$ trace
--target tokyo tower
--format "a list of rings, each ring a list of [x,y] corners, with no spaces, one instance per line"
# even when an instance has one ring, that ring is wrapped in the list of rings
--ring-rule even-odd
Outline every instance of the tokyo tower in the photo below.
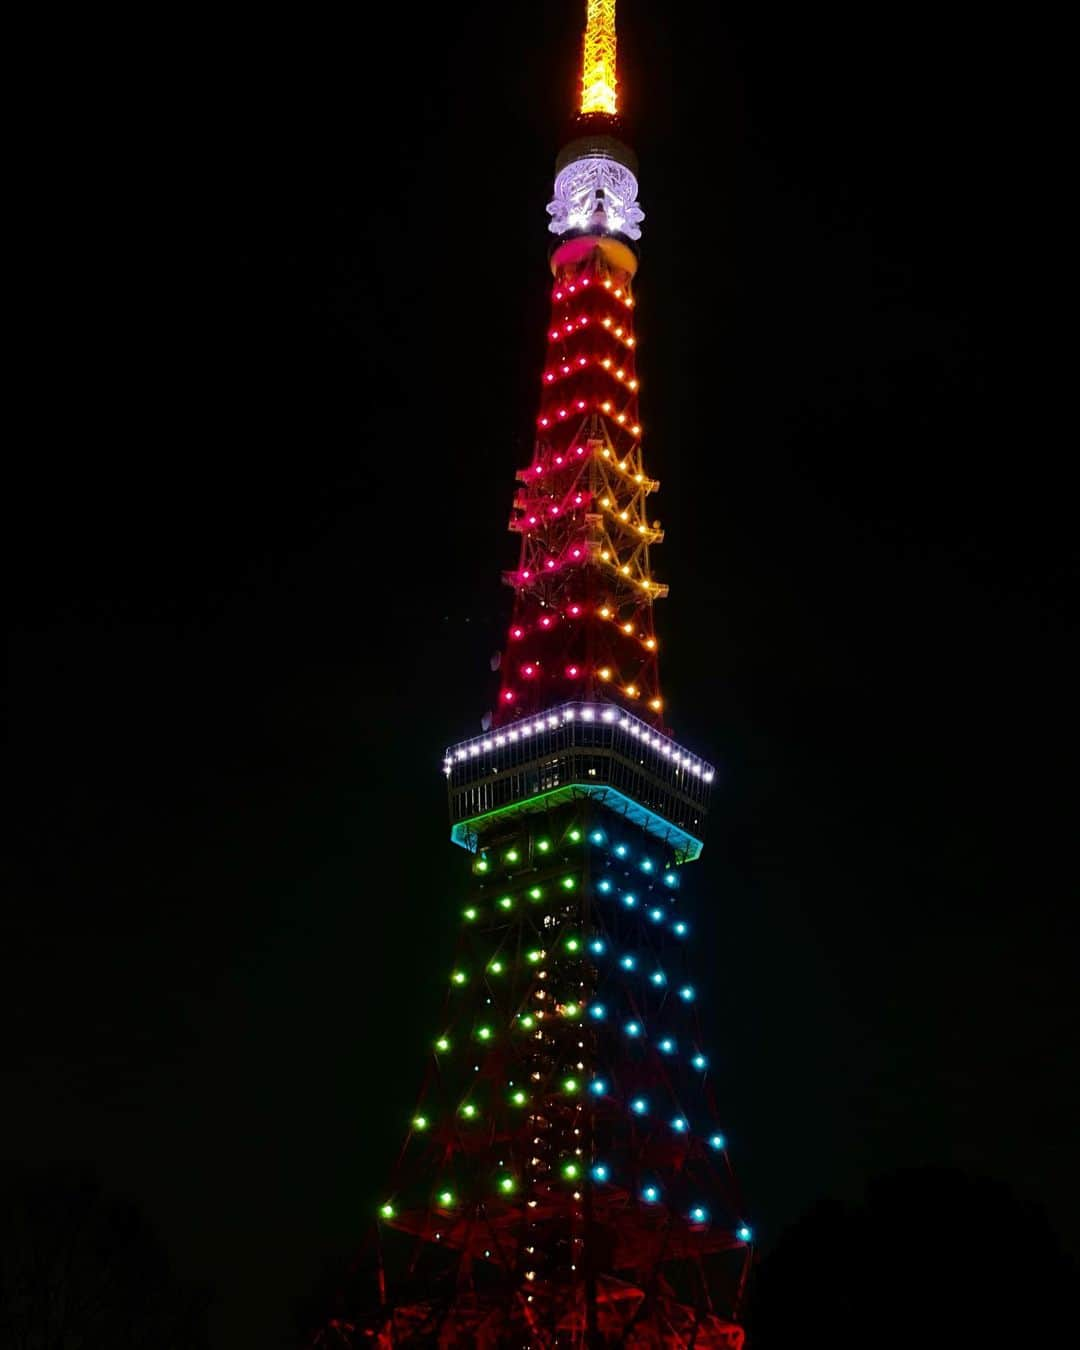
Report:
[[[512,615],[500,659],[497,704],[482,734],[450,746],[445,757],[453,841],[465,866],[453,889],[461,909],[459,946],[445,959],[446,1000],[432,1038],[423,1085],[355,1278],[356,1296],[313,1338],[317,1346],[686,1347],[740,1349],[745,1336],[737,1321],[754,1241],[728,1160],[723,1102],[697,1012],[708,992],[695,982],[691,863],[698,858],[714,771],[666,729],[652,611],[668,589],[653,574],[650,551],[664,536],[647,509],[658,484],[643,461],[634,294],[642,222],[635,155],[625,143],[617,103],[615,0],[588,0],[579,112],[557,162],[550,218],[551,306],[531,461],[519,467],[509,529],[520,535],[520,562],[502,578],[513,591]]]

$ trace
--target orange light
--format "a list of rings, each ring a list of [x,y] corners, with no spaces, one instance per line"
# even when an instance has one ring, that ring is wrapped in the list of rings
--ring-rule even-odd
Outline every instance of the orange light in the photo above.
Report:
[[[655,711],[660,711],[662,707],[662,700],[658,697],[651,699],[648,706]]]
[[[610,680],[611,676],[611,672],[610,668],[604,667],[599,669],[597,673],[600,679],[604,681]]]

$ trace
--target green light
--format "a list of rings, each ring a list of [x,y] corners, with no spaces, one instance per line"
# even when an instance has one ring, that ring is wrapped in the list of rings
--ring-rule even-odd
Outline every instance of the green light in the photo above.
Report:
[[[465,972],[459,971],[455,971],[452,975],[452,982],[457,985],[464,985],[467,980],[467,976]]]
[[[498,904],[505,910],[512,908],[513,902],[512,897],[508,896],[504,896],[499,899]]]
[[[529,898],[534,901],[538,901],[542,899],[543,893],[542,888],[538,886],[534,886],[528,891]]]
[[[440,1037],[435,1043],[436,1051],[443,1052],[449,1051],[450,1047],[450,1043],[449,1039],[445,1037]]]
[[[563,1011],[564,1015],[569,1018],[577,1018],[580,1014],[580,1009],[578,1005],[574,1003],[570,1003],[564,1006]]]
[[[692,862],[699,857],[703,846],[701,841],[670,821],[648,809],[608,784],[594,782],[568,783],[530,797],[516,800],[503,807],[456,822],[451,829],[451,839],[457,845],[472,851],[476,833],[495,820],[517,818],[525,812],[535,812],[543,807],[549,809],[560,803],[580,800],[582,794],[600,799],[606,806],[616,808],[634,824],[645,830],[674,851],[678,863]]]
[[[551,848],[550,841],[546,839],[537,840],[537,848],[540,852],[545,853]]]
[[[429,1122],[426,1117],[422,1115],[419,1115],[414,1118],[412,1123],[415,1130],[420,1131],[426,1130]]]
[[[477,1113],[477,1108],[471,1103],[466,1103],[461,1110],[461,1114],[466,1118],[471,1119],[475,1117]]]
[[[473,907],[469,907],[464,910],[463,913],[465,919],[471,922],[477,918],[478,911]]]
[[[534,1026],[535,1020],[532,1015],[527,1014],[521,1018],[521,1024],[523,1028],[530,1029]]]
[[[543,951],[539,949],[535,949],[527,952],[527,959],[530,963],[535,964],[541,960],[543,956]]]
[[[568,836],[571,841],[575,843],[580,841],[581,837],[581,832],[575,828],[570,831]]]
[[[394,1207],[389,1203],[385,1203],[380,1208],[379,1212],[382,1218],[387,1219],[392,1219],[395,1215]]]
[[[482,858],[477,861],[475,868],[476,872],[481,873],[486,873],[489,869],[489,862],[484,858]]]
[[[444,1208],[448,1208],[454,1204],[454,1197],[452,1192],[448,1190],[444,1190],[439,1194],[438,1199],[439,1204]]]
[[[562,1175],[569,1180],[573,1180],[577,1178],[580,1170],[577,1164],[571,1162],[567,1162],[562,1169]]]
[[[501,974],[504,969],[503,962],[496,960],[491,962],[488,968],[492,974]]]
[[[567,890],[572,890],[575,885],[575,881],[573,877],[566,877],[562,879],[561,886]]]
[[[506,1194],[513,1192],[515,1188],[515,1182],[513,1177],[505,1176],[499,1180],[499,1190]]]
[[[578,939],[573,936],[566,941],[566,949],[571,952],[577,952],[580,947],[580,943]]]
[[[566,1093],[571,1094],[578,1092],[579,1085],[577,1080],[571,1077],[563,1081],[563,1089]]]
[[[519,1106],[524,1105],[527,1101],[527,1096],[523,1091],[517,1090],[512,1095],[511,1099],[514,1104]]]
[[[520,858],[520,855],[517,849],[511,848],[505,855],[505,859],[507,863],[514,864],[518,862]]]
[[[477,1036],[480,1040],[485,1041],[490,1040],[492,1033],[492,1029],[487,1026],[482,1026],[477,1029]]]

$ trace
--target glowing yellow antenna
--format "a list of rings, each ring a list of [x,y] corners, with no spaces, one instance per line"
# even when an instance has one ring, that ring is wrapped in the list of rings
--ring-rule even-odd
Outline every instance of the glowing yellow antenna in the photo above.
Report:
[[[616,33],[615,14],[616,0],[587,0],[587,23],[583,45],[583,67],[581,113],[599,112],[616,115]]]

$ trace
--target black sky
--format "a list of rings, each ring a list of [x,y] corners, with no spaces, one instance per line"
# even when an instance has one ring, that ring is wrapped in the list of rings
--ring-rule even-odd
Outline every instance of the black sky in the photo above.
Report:
[[[143,1204],[183,1271],[216,1287],[215,1345],[287,1346],[290,1305],[342,1259],[368,1219],[407,1118],[441,994],[461,872],[447,837],[440,750],[479,728],[509,599],[497,576],[515,554],[505,529],[516,466],[527,461],[546,310],[545,202],[573,83],[581,4],[463,5],[421,19],[406,6],[260,14],[221,47],[225,108],[196,114],[174,179],[134,216],[106,196],[64,266],[90,270],[106,235],[124,281],[96,278],[56,346],[56,395],[10,478],[13,847],[2,938],[4,1157],[39,1162],[84,1159]],[[667,536],[656,562],[672,593],[657,615],[670,720],[677,735],[723,767],[693,907],[734,1156],[766,1247],[820,1197],[857,1198],[867,1177],[912,1165],[954,1166],[1007,1182],[1076,1249],[1075,979],[1074,520],[1058,442],[1045,439],[1017,387],[1016,290],[1032,250],[1010,33],[945,8],[693,6],[622,0],[622,69],[647,214],[638,292],[646,451]]]

